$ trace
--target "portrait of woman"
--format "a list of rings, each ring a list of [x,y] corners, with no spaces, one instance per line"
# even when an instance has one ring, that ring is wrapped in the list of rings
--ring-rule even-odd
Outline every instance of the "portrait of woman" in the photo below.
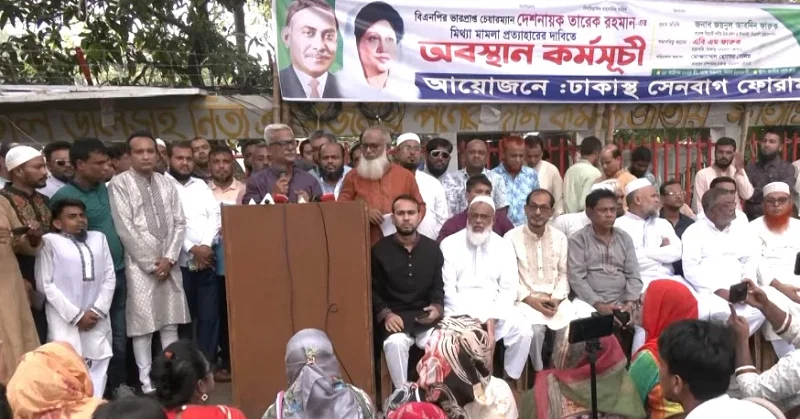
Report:
[[[397,61],[399,53],[399,46],[404,34],[404,23],[399,13],[390,5],[381,1],[376,1],[368,4],[359,11],[355,18],[354,36],[357,48],[360,63],[364,79],[368,85],[374,89],[381,90],[392,87],[392,73],[397,71],[392,68]]]

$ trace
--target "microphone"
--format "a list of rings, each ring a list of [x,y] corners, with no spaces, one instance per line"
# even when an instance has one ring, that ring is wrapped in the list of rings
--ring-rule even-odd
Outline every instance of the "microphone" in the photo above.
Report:
[[[287,196],[282,194],[277,194],[273,196],[273,200],[275,204],[282,204],[289,203],[289,200]]]
[[[323,193],[325,194],[315,196],[312,198],[312,202],[335,202],[336,200],[335,195],[331,193]]]

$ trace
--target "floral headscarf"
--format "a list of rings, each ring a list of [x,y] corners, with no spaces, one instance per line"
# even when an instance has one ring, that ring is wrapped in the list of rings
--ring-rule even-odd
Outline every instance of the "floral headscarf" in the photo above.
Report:
[[[84,361],[67,342],[53,342],[44,345],[24,355],[14,374],[9,381],[7,389],[7,397],[14,413],[14,419],[90,419],[95,409],[105,401],[93,397],[93,386]]]

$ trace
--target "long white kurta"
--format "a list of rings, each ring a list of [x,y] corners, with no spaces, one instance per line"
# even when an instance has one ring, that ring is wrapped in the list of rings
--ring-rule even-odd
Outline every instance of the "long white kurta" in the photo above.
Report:
[[[505,356],[505,369],[507,374],[515,379],[520,377],[528,356],[533,333],[532,326],[514,307],[519,284],[515,253],[511,243],[492,232],[486,243],[477,248],[469,243],[466,234],[466,228],[442,240],[440,247],[444,257],[443,278],[445,296],[444,301],[444,311],[446,316],[466,315],[484,322],[496,318],[495,340],[503,339],[507,348]]]
[[[767,294],[770,300],[785,311],[791,312],[795,315],[800,315],[800,305],[794,302],[781,292],[769,285],[774,280],[794,286],[800,286],[800,276],[794,274],[794,268],[796,256],[800,250],[800,220],[789,218],[789,225],[785,231],[777,233],[770,231],[767,227],[762,216],[752,221],[749,225],[753,234],[758,237],[759,246],[757,275],[759,284]],[[765,335],[768,340],[775,341],[779,338],[768,323],[765,327]]]
[[[48,341],[64,341],[70,343],[79,355],[89,359],[100,360],[112,357],[110,317],[109,312],[116,284],[115,272],[109,248],[104,233],[89,230],[85,243],[77,242],[58,233],[50,233],[43,236],[43,245],[36,257],[35,274],[38,289],[42,289],[46,296],[46,315],[48,323]],[[89,309],[100,316],[100,320],[94,328],[84,332],[79,331],[77,323]]]
[[[186,232],[186,224],[179,195],[173,183],[158,173],[153,173],[150,181],[132,169],[114,177],[109,184],[109,195],[115,227],[125,249],[125,265],[128,284],[126,314],[127,336],[141,336],[150,334],[166,326],[188,323],[190,319],[179,265],[175,263],[168,278],[160,282],[154,275],[157,260],[165,257],[177,263]]]
[[[442,226],[450,217],[450,212],[444,188],[439,180],[424,172],[417,170],[415,176],[421,197],[426,204],[426,213],[419,225],[418,232],[427,237],[436,240]]]
[[[757,239],[746,224],[734,222],[720,232],[706,217],[688,227],[683,235],[683,253],[682,258],[685,279],[697,290],[700,316],[718,320],[727,320],[730,315],[730,310],[727,301],[715,295],[715,291],[722,289],[726,290],[745,279],[755,280],[758,263]],[[752,335],[763,323],[765,319],[760,311],[746,304],[736,304],[736,312],[747,319]]]
[[[675,274],[672,264],[682,258],[682,244],[670,222],[662,218],[654,217],[644,219],[630,212],[622,216],[617,219],[614,225],[627,233],[633,241],[640,270],[640,274],[643,285],[643,295],[650,282],[659,279],[672,279],[684,283],[683,278]],[[661,246],[665,238],[670,244]]]

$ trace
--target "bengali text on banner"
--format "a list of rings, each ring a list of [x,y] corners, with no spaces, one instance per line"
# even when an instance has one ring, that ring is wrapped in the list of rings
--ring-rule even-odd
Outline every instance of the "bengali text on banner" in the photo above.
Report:
[[[278,34],[278,61],[281,95],[286,100],[313,101],[430,102],[659,102],[800,100],[800,6],[768,4],[630,1],[546,0],[528,4],[506,0],[463,0],[443,2],[416,0],[365,1],[361,0],[273,0]]]

